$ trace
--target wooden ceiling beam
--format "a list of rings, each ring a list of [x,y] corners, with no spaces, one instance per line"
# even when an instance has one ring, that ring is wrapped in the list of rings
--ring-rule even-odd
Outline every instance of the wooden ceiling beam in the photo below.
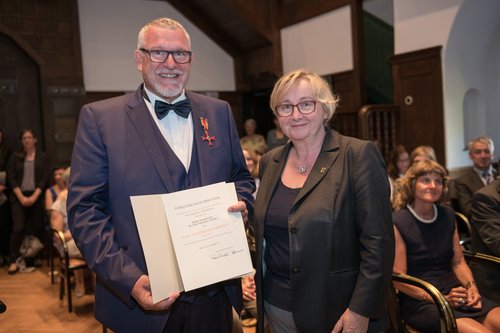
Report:
[[[165,0],[170,4],[190,21],[194,24],[224,50],[233,57],[240,57],[243,51],[228,33],[219,28],[218,22],[211,21],[210,18],[203,15],[205,9],[201,8],[195,7],[193,3],[189,1],[179,0]]]

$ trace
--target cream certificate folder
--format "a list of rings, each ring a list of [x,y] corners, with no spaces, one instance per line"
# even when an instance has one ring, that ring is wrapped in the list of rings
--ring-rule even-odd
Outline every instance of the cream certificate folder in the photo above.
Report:
[[[240,213],[228,213],[227,208],[238,201],[233,183],[218,183],[210,185],[167,194],[131,197],[132,204],[149,274],[154,302],[165,299],[173,291],[188,291],[222,281],[242,276],[252,272],[252,265],[245,232]]]

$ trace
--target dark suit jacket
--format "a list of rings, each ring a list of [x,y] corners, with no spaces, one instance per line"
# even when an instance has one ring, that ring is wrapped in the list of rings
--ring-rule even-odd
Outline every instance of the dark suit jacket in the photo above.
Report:
[[[500,257],[500,179],[498,179],[484,187],[475,193],[472,200],[471,216],[472,238],[472,251],[479,252],[495,256]],[[496,268],[479,265],[476,263],[471,263],[474,273],[475,278],[478,283],[480,292],[484,295],[500,303],[500,268]]]
[[[179,190],[174,186],[167,167],[168,162],[161,153],[160,145],[165,143],[157,141],[159,130],[152,120],[139,88],[135,93],[86,105],[81,110],[73,154],[68,200],[68,219],[71,232],[86,261],[97,274],[98,280],[95,296],[95,317],[116,332],[161,332],[168,318],[168,312],[148,312],[141,310],[131,296],[131,290],[139,276],[148,273],[130,201],[130,196],[167,193]],[[230,107],[226,102],[189,92],[187,96],[191,103],[194,126],[194,143],[201,168],[201,186],[223,181],[235,182],[239,198],[246,201],[249,208],[253,207],[254,182],[246,167]],[[237,310],[241,310],[241,289],[239,279],[224,282],[226,294]],[[209,134],[216,138],[212,147],[200,139],[204,134],[199,117],[208,118]]]
[[[356,313],[375,319],[370,322],[369,332],[383,331],[388,325],[385,298],[389,293],[394,256],[394,239],[389,196],[389,184],[384,162],[379,152],[373,143],[343,136],[328,129],[322,149],[310,174],[294,203],[289,215],[292,310],[295,322],[301,332],[308,333],[330,332],[347,307]],[[263,314],[263,253],[264,225],[269,203],[283,170],[291,147],[291,143],[276,148],[264,155],[261,160],[261,179],[255,206],[255,222],[257,254],[257,285],[259,317],[259,331],[262,332]]]
[[[462,176],[456,179],[455,184],[456,191],[458,203],[461,212],[468,217],[470,217],[471,203],[472,197],[475,192],[485,186],[483,182],[477,173],[471,168],[468,172]],[[493,176],[496,176],[495,170]]]

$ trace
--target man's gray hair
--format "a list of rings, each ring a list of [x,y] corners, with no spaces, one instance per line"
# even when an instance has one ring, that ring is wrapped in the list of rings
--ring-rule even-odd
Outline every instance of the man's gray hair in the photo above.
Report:
[[[494,145],[493,141],[490,137],[486,136],[481,136],[469,141],[468,147],[470,152],[472,150],[472,146],[476,143],[480,143],[487,144],[492,155],[494,151]]]
[[[164,17],[162,18],[158,18],[147,23],[140,31],[138,35],[138,39],[137,46],[138,49],[144,47],[145,32],[152,27],[157,27],[170,30],[174,30],[181,29],[184,33],[188,40],[190,48],[191,46],[191,41],[190,36],[182,24],[170,18]],[[190,51],[189,49],[185,51]]]

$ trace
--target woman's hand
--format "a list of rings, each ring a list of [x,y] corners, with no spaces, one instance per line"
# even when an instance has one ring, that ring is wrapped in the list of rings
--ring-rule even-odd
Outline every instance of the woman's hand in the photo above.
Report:
[[[478,310],[482,308],[481,296],[476,286],[472,284],[472,286],[467,289],[466,288],[467,294],[467,302],[466,306],[471,308],[478,309]]]
[[[467,306],[468,300],[468,295],[467,291],[464,287],[460,286],[461,287],[456,287],[452,289],[451,290],[445,297],[452,308],[457,308],[463,306]]]
[[[32,203],[29,199],[29,197],[27,197],[21,194],[18,198],[19,201],[23,207],[28,207],[32,205]]]
[[[36,201],[37,200],[37,196],[35,196],[34,194],[26,198],[26,205],[24,206],[28,207],[32,206]]]

